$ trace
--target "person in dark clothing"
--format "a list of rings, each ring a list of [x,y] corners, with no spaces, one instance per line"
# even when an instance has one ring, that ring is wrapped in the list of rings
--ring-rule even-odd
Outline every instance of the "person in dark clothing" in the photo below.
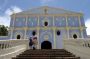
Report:
[[[29,45],[32,49],[33,42],[32,41],[32,37],[30,37],[29,40]]]
[[[37,37],[33,37],[33,49],[34,51],[37,47]]]

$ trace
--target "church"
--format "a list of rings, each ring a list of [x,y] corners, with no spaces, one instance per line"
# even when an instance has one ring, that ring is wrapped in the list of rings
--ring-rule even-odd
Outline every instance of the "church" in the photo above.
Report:
[[[25,39],[29,39],[30,37],[32,38],[36,37],[37,39],[37,49],[41,49],[47,47],[45,48],[55,49],[59,49],[63,48],[63,43],[62,43],[64,39],[69,40],[70,38],[74,40],[77,40],[77,38],[87,38],[86,29],[84,21],[84,18],[82,13],[78,12],[71,11],[60,8],[51,7],[45,6],[41,6],[43,7],[33,8],[29,10],[17,13],[12,14],[11,17],[10,27],[9,34],[8,34],[11,40],[12,39],[21,39],[21,40]]]
[[[60,8],[45,6],[40,6],[42,7],[32,8],[28,10],[17,13],[13,13],[11,16],[10,27],[9,29],[8,36],[6,36],[0,37],[0,59],[90,59],[90,38],[88,38],[88,36],[86,32],[86,29],[84,21],[84,14],[80,12],[76,12],[68,10],[67,10]]]

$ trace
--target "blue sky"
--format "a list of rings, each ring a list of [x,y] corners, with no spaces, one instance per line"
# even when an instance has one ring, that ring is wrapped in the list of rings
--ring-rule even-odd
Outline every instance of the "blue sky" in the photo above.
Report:
[[[90,34],[90,23],[89,25],[90,21],[90,0],[0,0],[0,24],[5,24],[3,25],[9,26],[10,22],[10,15],[13,13],[12,10],[16,13],[26,10],[37,7],[44,6],[48,6],[55,7],[64,8],[64,9],[73,11],[85,13],[84,14],[85,23],[87,28],[87,34]]]

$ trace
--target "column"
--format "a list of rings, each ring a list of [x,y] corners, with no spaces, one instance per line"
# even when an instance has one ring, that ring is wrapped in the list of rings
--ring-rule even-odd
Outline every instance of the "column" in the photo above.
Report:
[[[38,22],[37,26],[38,24],[37,29],[37,36],[38,40],[37,38],[38,42],[37,48],[40,49],[40,45],[41,43],[39,41],[40,37],[39,39],[39,29],[40,31],[39,24],[40,24],[39,21],[39,16],[37,16],[38,18]]]
[[[69,39],[69,31],[68,20],[68,16],[65,16],[66,20],[66,27],[68,39]]]
[[[79,15],[78,14],[79,23],[81,35],[81,38],[83,38],[83,32],[82,29],[83,31],[81,24],[81,20]]]
[[[27,28],[27,24],[28,16],[27,14],[25,17],[25,30],[24,39],[26,39]]]
[[[12,39],[13,31],[12,27],[11,29],[10,27],[10,34],[11,32],[10,37],[11,35],[10,39]]]
[[[55,34],[55,30],[54,25],[55,27],[55,20],[53,15],[53,31],[54,37],[53,35],[54,39],[54,49],[56,49],[56,39],[55,36],[56,38]]]
[[[11,40],[13,37],[13,33],[14,27],[15,23],[14,25],[15,21],[15,15],[14,13],[12,17],[14,17],[10,20],[13,20],[13,27],[10,28],[11,32]]]

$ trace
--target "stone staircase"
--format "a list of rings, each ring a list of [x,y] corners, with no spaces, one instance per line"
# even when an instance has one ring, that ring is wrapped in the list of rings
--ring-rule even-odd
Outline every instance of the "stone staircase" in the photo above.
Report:
[[[80,57],[76,57],[76,56],[69,52],[64,49],[43,49],[39,50],[41,49],[34,50],[28,49],[30,50],[27,50],[23,52],[19,55],[16,55],[18,56],[11,58],[14,59],[80,59]]]

